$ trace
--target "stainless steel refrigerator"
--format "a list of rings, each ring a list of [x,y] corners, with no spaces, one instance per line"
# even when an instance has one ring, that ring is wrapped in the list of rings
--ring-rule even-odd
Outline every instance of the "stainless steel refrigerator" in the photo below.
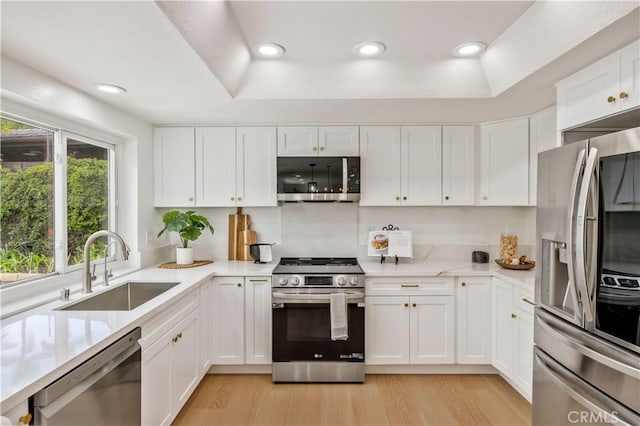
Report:
[[[571,144],[539,154],[538,166],[537,225],[538,267],[536,273],[536,302],[534,334],[533,425],[616,424],[640,425],[640,127]]]

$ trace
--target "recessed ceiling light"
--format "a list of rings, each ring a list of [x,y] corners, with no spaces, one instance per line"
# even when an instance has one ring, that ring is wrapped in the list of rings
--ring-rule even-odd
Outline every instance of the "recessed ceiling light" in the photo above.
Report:
[[[286,50],[282,46],[272,43],[263,43],[255,46],[254,50],[255,54],[261,57],[266,58],[276,58],[282,56]]]
[[[98,90],[105,93],[116,94],[128,92],[125,88],[118,86],[110,84],[102,83],[96,83],[95,85],[97,89]]]
[[[356,54],[362,57],[373,57],[382,54],[385,50],[385,44],[378,42],[364,42],[355,46],[353,50]]]
[[[464,43],[457,46],[453,49],[453,54],[456,56],[465,57],[474,56],[478,55],[486,49],[486,44],[481,42],[467,42],[469,43]]]

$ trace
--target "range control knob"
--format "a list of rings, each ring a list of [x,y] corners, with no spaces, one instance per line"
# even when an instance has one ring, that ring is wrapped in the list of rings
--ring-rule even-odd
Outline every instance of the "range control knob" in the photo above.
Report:
[[[280,277],[278,281],[278,284],[284,286],[286,286],[288,282],[288,281],[287,277]]]
[[[357,286],[359,284],[359,280],[357,276],[353,276],[349,278],[349,284],[352,286]]]
[[[289,281],[291,285],[296,286],[298,286],[300,283],[300,278],[297,276],[292,276]]]
[[[345,286],[347,282],[347,281],[346,277],[342,276],[338,276],[336,280],[336,283],[340,286]]]

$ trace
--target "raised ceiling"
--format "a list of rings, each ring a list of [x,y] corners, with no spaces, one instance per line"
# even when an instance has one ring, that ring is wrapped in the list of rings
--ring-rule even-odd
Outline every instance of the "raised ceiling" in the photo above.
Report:
[[[530,113],[554,103],[554,82],[639,36],[637,2],[483,2],[435,2],[423,1],[401,2],[311,2],[247,1],[229,2],[1,2],[2,54],[152,123],[331,122],[458,122],[491,120]],[[375,59],[358,59],[350,51],[356,43],[369,40],[382,41],[388,47],[384,55]],[[251,55],[252,44],[265,41],[283,44],[287,53],[278,60],[260,60]],[[454,58],[450,51],[456,44],[476,39],[490,45],[481,58]],[[93,83],[107,82],[128,88],[122,97],[95,93]]]

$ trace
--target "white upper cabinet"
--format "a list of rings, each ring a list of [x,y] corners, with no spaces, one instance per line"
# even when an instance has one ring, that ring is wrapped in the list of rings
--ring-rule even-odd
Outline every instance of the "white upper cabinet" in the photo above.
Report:
[[[402,126],[401,131],[401,156],[400,169],[401,205],[441,205],[442,183],[442,128],[438,126]]]
[[[442,171],[441,165],[442,151],[441,126],[365,126],[360,128],[361,132],[360,145],[361,167],[361,205],[389,206],[394,205],[441,205]]]
[[[571,128],[640,105],[640,41],[636,41],[630,45],[610,55],[557,83],[557,94],[558,120],[557,125],[559,130]]]
[[[318,127],[301,127],[293,126],[291,127],[278,127],[277,132],[278,143],[277,152],[277,156],[316,156],[318,153]]]
[[[195,170],[198,206],[223,206],[228,207],[236,205],[236,129],[232,127],[198,127],[196,131],[196,165]]]
[[[475,164],[476,160],[475,153],[475,126],[443,126],[442,131],[442,205],[473,205],[475,201]]]
[[[359,130],[358,126],[335,126],[315,127],[291,126],[289,127],[278,127],[278,142],[277,155],[282,157],[285,156],[345,156],[347,157],[359,155]]]
[[[162,127],[154,129],[154,163],[155,205],[159,207],[194,207],[196,203],[196,194],[194,174],[194,160],[195,156],[194,131],[193,127],[183,127],[169,128]]]
[[[354,157],[359,155],[359,126],[327,126],[318,128],[318,150],[319,156],[335,156]]]
[[[272,127],[238,127],[236,135],[236,200],[238,206],[277,206],[276,138],[276,129]]]
[[[529,122],[528,118],[524,118],[496,123],[481,125],[480,162],[478,205],[528,205],[529,201]]]
[[[194,128],[184,128],[156,128],[154,140],[155,194],[155,205],[165,207],[224,207],[247,206],[277,206],[276,179],[276,127],[202,127]]]
[[[400,205],[400,173],[401,169],[400,132],[400,126],[364,126],[359,129],[361,134],[360,143],[361,171],[361,205]]]

